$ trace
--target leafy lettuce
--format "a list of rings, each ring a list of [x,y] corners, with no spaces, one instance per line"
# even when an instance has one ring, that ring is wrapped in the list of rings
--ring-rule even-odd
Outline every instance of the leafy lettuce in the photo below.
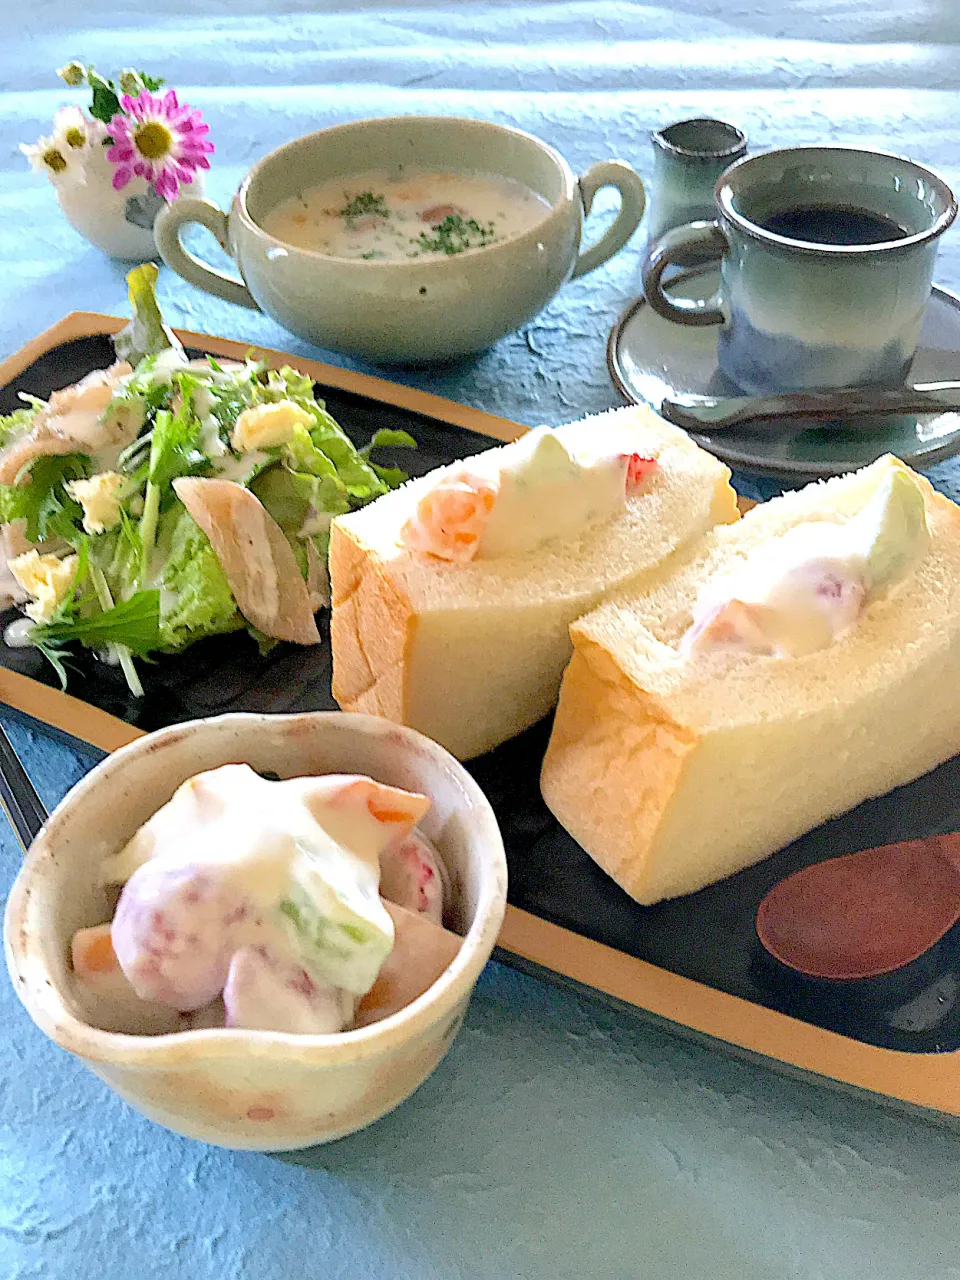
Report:
[[[88,473],[88,461],[84,454],[40,456],[31,463],[28,476],[15,485],[0,485],[0,525],[19,519],[26,520],[26,536],[32,543],[61,538],[76,544],[82,519],[82,507],[69,497],[63,486],[65,481],[85,477]]]
[[[36,408],[32,406],[24,406],[7,415],[0,415],[0,447],[7,445],[24,434],[29,430],[36,413]]]
[[[127,275],[132,319],[115,339],[116,354],[136,367],[116,388],[109,412],[129,427],[128,443],[111,466],[125,481],[112,489],[121,504],[118,525],[94,536],[83,529],[84,507],[69,496],[66,482],[98,474],[102,459],[80,453],[35,458],[21,484],[0,487],[0,525],[22,519],[31,542],[68,542],[79,554],[75,591],[48,623],[31,628],[31,637],[55,665],[63,681],[66,647],[73,642],[115,652],[134,694],[142,692],[132,657],[180,650],[199,638],[247,627],[211,543],[177,498],[172,482],[183,476],[221,476],[252,490],[283,531],[305,578],[311,581],[328,548],[330,521],[378,497],[407,479],[403,470],[372,461],[374,450],[416,447],[405,431],[381,428],[364,447],[357,448],[316,396],[312,379],[288,366],[272,371],[262,359],[227,368],[214,361],[191,367],[180,342],[164,322],[156,298],[157,267],[147,263]],[[306,413],[288,443],[241,452],[233,448],[234,427],[243,410],[290,399]],[[0,419],[0,448],[29,429],[43,401],[31,400],[31,405]]]
[[[125,360],[135,367],[144,356],[156,355],[169,347],[182,352],[182,345],[163,320],[155,294],[158,269],[154,263],[145,263],[127,274],[128,294],[132,311],[132,319],[114,338],[114,346],[118,359]]]
[[[207,537],[183,507],[177,505],[164,518],[160,544],[169,548],[162,580],[164,589],[161,600],[159,648],[179,649],[202,637],[238,629],[245,625],[220,564]]]

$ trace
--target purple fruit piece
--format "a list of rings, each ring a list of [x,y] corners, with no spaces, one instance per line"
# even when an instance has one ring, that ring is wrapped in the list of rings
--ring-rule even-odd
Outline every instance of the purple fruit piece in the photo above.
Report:
[[[442,924],[444,888],[438,857],[433,849],[415,830],[395,842],[381,853],[380,860],[381,875],[380,890],[383,897],[418,914],[424,915],[436,924]]]
[[[122,969],[141,998],[158,1001],[185,1012],[198,1009],[220,994],[226,980],[231,956],[255,923],[253,909],[248,899],[211,870],[192,864],[173,866],[163,860],[150,860],[135,872],[121,893],[111,930],[113,945]]]
[[[233,955],[223,993],[227,1026],[306,1034],[328,1034],[340,1032],[353,1015],[353,1001],[347,994],[317,983],[291,953],[285,954],[275,945],[261,943],[241,948]]]

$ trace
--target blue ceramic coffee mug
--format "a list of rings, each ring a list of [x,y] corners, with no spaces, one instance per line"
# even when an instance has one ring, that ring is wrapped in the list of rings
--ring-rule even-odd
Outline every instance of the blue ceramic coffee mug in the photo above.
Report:
[[[739,160],[721,175],[714,190],[718,218],[674,228],[649,246],[642,271],[646,302],[663,317],[687,326],[721,325],[717,354],[722,372],[745,391],[758,394],[867,385],[896,386],[909,370],[930,292],[938,238],[953,222],[958,204],[948,185],[930,170],[901,156],[846,147],[799,147],[774,151]],[[670,296],[661,280],[669,264],[688,260],[693,250],[722,258],[719,293],[704,301]]]

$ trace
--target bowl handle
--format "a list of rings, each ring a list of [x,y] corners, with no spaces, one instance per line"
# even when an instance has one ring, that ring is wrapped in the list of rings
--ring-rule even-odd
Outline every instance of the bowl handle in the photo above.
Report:
[[[252,309],[259,310],[258,305],[242,281],[218,271],[184,248],[181,242],[181,229],[196,222],[211,231],[222,248],[229,253],[227,231],[228,217],[214,202],[206,199],[181,197],[158,214],[154,227],[156,244],[164,263],[191,284],[227,301]]]
[[[599,240],[581,253],[574,266],[571,279],[579,277],[595,269],[621,249],[639,225],[645,206],[645,193],[642,181],[632,167],[624,162],[612,160],[596,163],[577,180],[585,215],[589,214],[596,194],[602,187],[613,186],[620,192],[621,204],[617,217]]]

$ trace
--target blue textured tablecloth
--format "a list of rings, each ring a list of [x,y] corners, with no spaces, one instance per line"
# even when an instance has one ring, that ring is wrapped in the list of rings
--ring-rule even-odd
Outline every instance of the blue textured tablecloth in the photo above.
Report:
[[[491,964],[449,1059],[410,1102],[363,1134],[296,1156],[229,1154],[171,1136],[130,1112],[77,1063],[43,1039],[0,979],[0,1279],[254,1280],[591,1278],[681,1280],[934,1280],[960,1276],[960,1137],[862,1101],[773,1074]],[[756,147],[830,139],[903,150],[960,183],[958,100],[960,17],[956,0],[794,0],[674,0],[673,4],[504,0],[310,6],[285,0],[152,0],[151,4],[2,0],[0,54],[0,356],[73,309],[124,311],[124,269],[83,244],[60,217],[48,185],[27,173],[16,144],[34,139],[69,95],[51,73],[74,56],[109,70],[136,63],[162,74],[207,115],[218,150],[208,192],[224,202],[253,160],[293,136],[346,119],[400,112],[461,113],[519,125],[550,140],[580,169],[605,156],[623,156],[649,175],[648,129],[689,115],[714,114],[742,125]],[[400,374],[412,383],[527,423],[557,422],[614,405],[603,349],[615,315],[637,289],[640,237],[606,267],[567,288],[535,322],[474,362],[441,371]],[[198,294],[165,271],[160,294],[169,320],[189,327],[316,356],[267,319]],[[47,738],[13,725],[11,732],[46,800],[53,803],[90,764]],[[946,286],[960,285],[960,233],[945,237],[937,277]],[[0,893],[15,875],[19,852],[5,824],[0,832]],[[960,466],[942,464],[934,478],[957,497]]]

